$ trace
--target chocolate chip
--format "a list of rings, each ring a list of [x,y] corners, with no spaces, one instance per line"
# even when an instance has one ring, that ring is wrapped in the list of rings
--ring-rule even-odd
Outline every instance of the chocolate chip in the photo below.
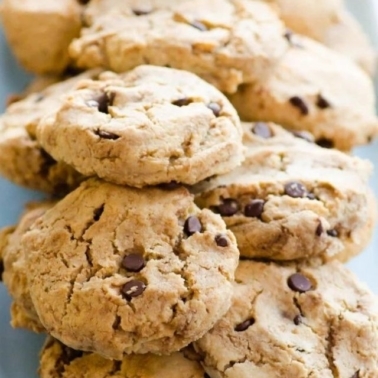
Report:
[[[284,188],[286,194],[291,197],[296,198],[301,198],[306,197],[308,193],[306,187],[300,183],[298,182],[290,182],[286,184]]]
[[[303,275],[299,273],[296,273],[289,277],[288,281],[288,285],[292,290],[297,292],[304,293],[310,290],[311,290],[312,286],[311,283],[308,278],[307,278]]]
[[[227,247],[228,245],[228,239],[223,235],[218,235],[215,237],[215,241],[217,245],[217,246],[222,247]]]
[[[197,21],[193,21],[190,25],[195,28],[201,31],[207,31],[208,29],[202,22],[195,20]]]
[[[174,190],[182,186],[181,184],[176,181],[171,181],[171,182],[159,184],[159,188],[166,190]]]
[[[319,219],[319,223],[317,227],[315,232],[316,236],[319,236],[319,238],[322,234],[324,230],[322,224],[320,220]]]
[[[131,11],[135,14],[133,15],[140,16],[147,15],[151,13],[151,10],[143,9],[134,9]]]
[[[316,104],[318,108],[323,109],[325,109],[331,107],[330,103],[321,95],[319,93]]]
[[[207,106],[211,111],[212,109],[213,114],[217,117],[219,117],[221,110],[221,106],[217,103],[212,102],[207,105]]]
[[[197,217],[193,216],[191,216],[185,221],[184,228],[184,232],[189,236],[202,231],[202,225],[200,221]]]
[[[311,200],[315,200],[316,198],[315,194],[311,193],[307,193],[307,196],[306,197]]]
[[[121,291],[123,295],[127,300],[131,300],[132,298],[140,296],[144,291],[146,289],[146,285],[141,281],[137,280],[133,280],[128,282],[123,286]]]
[[[294,324],[298,326],[298,325],[302,324],[302,317],[300,315],[296,315],[298,316],[295,316],[293,320]]]
[[[104,205],[103,205],[98,208],[94,210],[94,214],[93,217],[94,221],[98,222],[100,218],[104,211]]]
[[[228,199],[223,199],[223,200],[222,204],[218,205],[216,208],[220,215],[223,216],[230,216],[234,215],[238,212],[240,208],[238,202],[235,200],[231,198],[226,198]]]
[[[244,215],[247,217],[260,218],[263,212],[265,201],[264,201],[260,199],[255,199],[245,206],[244,211]]]
[[[262,122],[258,122],[256,123],[255,123],[251,130],[254,134],[262,138],[267,139],[273,137],[272,132],[270,128],[267,123]]]
[[[247,319],[247,320],[239,324],[235,327],[235,331],[238,332],[242,332],[246,330],[255,323],[255,321],[252,317],[251,319]]]
[[[85,103],[90,107],[97,107],[98,111],[102,112],[103,113],[108,114],[109,108],[109,106],[112,106],[115,96],[115,94],[113,93],[108,94],[104,92],[104,93],[100,95],[96,98],[91,100],[89,100]]]
[[[332,140],[325,138],[321,138],[317,140],[316,143],[318,145],[321,147],[325,148],[330,149],[334,147],[334,144]]]
[[[292,134],[296,137],[305,140],[310,143],[314,143],[314,138],[312,134],[306,131],[292,131]]]
[[[299,109],[302,115],[308,115],[309,113],[309,109],[307,105],[303,99],[297,96],[295,96],[291,98],[290,97],[289,101],[293,106]]]
[[[106,131],[102,130],[98,130],[94,133],[97,135],[101,138],[103,139],[112,140],[116,140],[120,138],[119,136],[113,133]]]
[[[334,229],[330,230],[328,230],[327,233],[329,236],[334,237],[338,237],[339,235],[338,231]]]
[[[192,101],[191,99],[184,97],[186,98],[182,98],[177,100],[171,103],[173,104],[173,105],[181,107],[182,106],[186,106],[193,102]]]
[[[122,266],[127,270],[131,272],[138,272],[142,270],[145,266],[145,261],[142,255],[137,253],[133,253],[124,257],[123,261],[122,262]]]
[[[359,369],[356,373],[355,372],[351,378],[359,378],[360,377],[360,373],[359,375],[360,371]]]

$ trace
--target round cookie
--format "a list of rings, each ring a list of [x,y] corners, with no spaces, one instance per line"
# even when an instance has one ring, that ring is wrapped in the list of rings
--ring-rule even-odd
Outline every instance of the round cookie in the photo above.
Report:
[[[47,331],[67,345],[75,349],[95,352],[109,358],[122,359],[124,354],[152,352],[158,354],[168,354],[184,347],[207,332],[229,308],[232,292],[232,283],[239,256],[234,235],[227,230],[221,218],[208,210],[200,210],[194,204],[192,195],[184,188],[170,189],[151,188],[141,190],[117,186],[92,179],[85,182],[37,221],[29,232],[24,235],[20,249],[27,251],[28,279],[32,299],[41,321]]]
[[[159,356],[151,354],[137,355],[131,355],[123,357],[122,361],[114,361],[106,359],[93,353],[86,353],[71,349],[53,338],[48,338],[41,352],[39,374],[41,378],[131,378],[176,378],[179,374],[181,378],[206,378],[206,375],[198,360],[191,358],[191,351],[188,349],[174,353],[168,356]]]
[[[37,139],[46,150],[58,161],[64,161],[86,176],[97,176],[107,181],[122,185],[141,187],[174,181],[187,184],[194,184],[213,175],[227,172],[239,165],[243,158],[242,133],[239,119],[235,110],[223,94],[210,85],[191,73],[173,69],[153,66],[140,66],[132,71],[119,75],[108,72],[100,76],[98,81],[86,80],[77,90],[70,93],[57,110],[41,120],[37,129]]]
[[[354,146],[366,143],[376,136],[378,129],[378,122],[375,112],[375,97],[373,85],[369,77],[357,66],[347,58],[307,38],[296,35],[291,35],[292,47],[282,58],[273,71],[254,84],[241,86],[238,92],[230,97],[231,101],[238,111],[242,119],[252,121],[269,121],[278,123],[290,129],[310,131],[320,145],[348,151]]]
[[[102,67],[117,72],[124,72],[142,64],[150,64],[175,68],[194,72],[223,91],[231,93],[235,92],[239,84],[253,81],[274,65],[276,61],[288,48],[288,43],[284,36],[285,28],[274,9],[268,5],[257,1],[243,0],[183,0],[174,2],[170,0],[151,0],[142,4],[137,0],[94,0],[88,5],[85,18],[88,26],[82,30],[81,37],[74,41],[70,47],[71,56],[78,66],[84,68]]]
[[[208,208],[221,215],[229,228],[236,236],[241,256],[274,260],[291,260],[316,258],[326,261],[332,259],[347,260],[363,250],[370,240],[374,228],[376,203],[368,184],[371,167],[369,162],[342,153],[336,150],[324,149],[306,140],[311,138],[307,133],[298,133],[292,134],[275,125],[260,122],[255,124],[244,123],[244,142],[247,147],[246,158],[243,164],[228,174],[214,177],[195,186],[192,190],[197,194],[195,201],[200,208]]]
[[[252,377],[267,378],[334,378],[373,378],[378,376],[377,352],[378,348],[378,309],[376,297],[363,285],[358,282],[351,272],[339,263],[334,263],[318,267],[286,266],[250,261],[241,261],[237,271],[232,305],[228,313],[200,340],[195,343],[196,350],[202,355],[204,368],[211,378],[248,378]]]
[[[62,73],[69,63],[68,47],[71,41],[80,34],[81,24],[82,1],[76,0],[45,0],[42,2],[39,0],[3,0],[0,8],[2,23],[8,41],[16,57],[26,70],[39,74],[54,73]]]
[[[34,222],[53,206],[53,202],[46,201],[42,202],[29,203],[17,226],[4,228],[0,234],[0,251],[3,261],[3,281],[14,301],[11,308],[11,323],[14,328],[26,328],[37,332],[45,330],[40,322],[31,299],[28,281],[28,268],[26,260],[27,249],[20,249],[20,244],[22,236],[27,232]]]
[[[8,106],[5,113],[0,118],[0,174],[11,181],[26,187],[56,194],[64,193],[76,187],[83,177],[71,167],[62,162],[57,162],[41,148],[36,139],[36,127],[41,118],[59,106],[61,102],[61,96],[74,89],[79,82],[85,79],[91,78],[95,79],[100,71],[92,70],[43,89],[45,81],[36,83],[33,87],[41,90],[35,93],[31,93],[21,100],[15,102]]]

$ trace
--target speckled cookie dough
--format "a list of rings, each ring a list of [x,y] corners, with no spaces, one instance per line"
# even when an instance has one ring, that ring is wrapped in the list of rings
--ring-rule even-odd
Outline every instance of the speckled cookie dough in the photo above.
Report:
[[[288,49],[288,41],[284,38],[285,28],[274,9],[268,5],[257,1],[243,0],[182,0],[178,1],[164,0],[152,0],[142,3],[137,0],[94,0],[89,4],[86,14],[87,27],[82,30],[81,37],[74,41],[70,48],[71,56],[78,66],[86,68],[101,67],[118,72],[123,72],[142,64],[150,64],[181,69],[194,72],[223,91],[231,93],[235,92],[239,84],[254,81],[275,64],[276,60]]]
[[[205,378],[207,377],[201,365],[197,359],[192,359],[190,350],[186,349],[180,352],[176,352],[168,356],[159,356],[151,354],[126,356],[120,361],[114,361],[102,358],[98,355],[74,350],[66,346],[54,339],[48,338],[41,352],[39,373],[41,378],[152,378],[176,378],[179,376],[182,378]]]
[[[215,177],[199,184],[192,189],[196,194],[196,204],[202,208],[208,208],[221,215],[229,228],[236,236],[241,256],[274,260],[288,260],[316,258],[325,261],[332,259],[347,260],[363,250],[370,240],[374,227],[376,212],[376,203],[372,193],[368,186],[368,181],[372,168],[370,162],[340,152],[319,147],[311,142],[311,135],[305,132],[289,133],[276,125],[260,122],[255,124],[244,123],[244,142],[247,148],[246,159],[242,165],[228,174]]]
[[[291,34],[292,48],[282,58],[273,71],[252,85],[241,86],[236,94],[231,96],[231,100],[242,119],[253,121],[269,121],[278,123],[289,129],[306,130],[312,133],[319,145],[348,151],[354,146],[367,143],[375,137],[378,131],[378,122],[375,112],[375,95],[372,81],[360,68],[347,58],[307,38]]]
[[[192,195],[184,188],[170,189],[149,188],[141,190],[117,186],[92,179],[85,182],[37,221],[29,232],[22,238],[21,250],[28,250],[28,281],[33,302],[42,323],[49,333],[74,349],[96,352],[108,358],[122,359],[124,354],[152,352],[158,354],[168,354],[181,349],[207,332],[229,308],[232,292],[232,283],[239,256],[234,235],[227,230],[220,216],[195,206]]]
[[[37,130],[37,139],[46,150],[58,161],[64,161],[86,176],[97,176],[109,182],[137,187],[167,183],[173,181],[188,184],[194,184],[210,176],[228,172],[240,164],[243,158],[242,131],[237,113],[225,96],[216,89],[192,73],[173,69],[153,66],[141,66],[124,74],[119,75],[108,72],[100,75],[99,80],[88,80],[82,83],[81,87],[67,96],[59,108],[40,121]]]
[[[242,260],[237,270],[234,291],[233,303],[228,313],[215,326],[211,331],[195,344],[195,348],[202,356],[205,369],[211,378],[249,378],[253,377],[266,378],[335,378],[374,378],[378,376],[377,352],[378,348],[378,312],[377,299],[364,285],[360,284],[349,270],[337,263],[312,268],[303,266],[282,266]]]

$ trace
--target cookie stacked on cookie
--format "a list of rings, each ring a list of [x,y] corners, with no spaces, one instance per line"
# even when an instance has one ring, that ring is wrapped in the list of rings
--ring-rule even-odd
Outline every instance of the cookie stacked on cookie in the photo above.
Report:
[[[86,71],[64,80],[52,78],[11,102],[0,119],[0,174],[16,183],[53,194],[53,200],[29,205],[17,226],[5,228],[0,232],[0,259],[4,268],[2,278],[14,301],[11,310],[13,326],[49,334],[41,355],[41,378],[98,377],[214,377],[378,377],[378,301],[341,263],[364,251],[375,224],[375,198],[368,184],[372,168],[371,163],[343,152],[373,139],[378,130],[372,81],[352,60],[314,41],[287,30],[287,26],[322,42],[337,23],[324,21],[326,33],[314,33],[314,27],[306,29],[285,1],[277,1],[278,8],[257,0],[166,1],[94,0],[89,2],[63,1],[59,6],[30,2],[26,8],[14,0],[5,0],[2,9],[5,29],[19,59],[37,73],[60,73],[67,67]],[[39,24],[34,33],[46,33],[50,23],[41,24],[45,17],[59,25],[44,43],[30,47],[34,54],[46,49],[45,61],[27,58],[27,39],[16,32],[12,18],[23,16],[29,25]],[[331,2],[307,9],[309,18],[345,12],[341,3]]]

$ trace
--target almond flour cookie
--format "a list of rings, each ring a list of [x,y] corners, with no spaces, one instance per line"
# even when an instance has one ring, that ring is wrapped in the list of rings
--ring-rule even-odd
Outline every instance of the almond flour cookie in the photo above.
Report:
[[[302,266],[282,266],[249,261],[241,261],[237,271],[232,306],[226,315],[216,324],[214,328],[195,344],[195,348],[203,357],[203,365],[210,378],[250,378],[254,377],[265,378],[334,378],[374,378],[378,376],[378,311],[377,300],[368,288],[358,282],[351,272],[339,263],[334,263],[314,268]]]
[[[28,267],[26,260],[27,249],[23,250],[20,249],[20,242],[22,237],[29,229],[36,220],[52,207],[54,203],[46,201],[44,202],[29,203],[17,226],[4,228],[0,233],[0,254],[2,255],[4,272],[3,273],[3,281],[14,301],[11,307],[11,323],[14,328],[25,328],[37,332],[45,330],[40,322],[31,299],[28,282]]]
[[[166,0],[152,0],[142,3],[137,0],[94,0],[88,5],[85,18],[88,26],[82,30],[81,37],[74,41],[70,48],[71,56],[78,66],[82,68],[102,67],[117,72],[123,72],[142,64],[149,64],[172,67],[193,72],[223,91],[231,93],[235,92],[239,84],[254,81],[275,64],[276,60],[288,49],[288,42],[284,36],[285,28],[273,8],[264,3],[247,0],[180,0],[176,1]]]
[[[190,350],[186,349],[180,352],[176,352],[168,356],[159,356],[151,354],[126,356],[120,361],[114,361],[106,359],[93,353],[87,353],[71,349],[53,338],[48,338],[41,352],[39,373],[41,378],[152,378],[175,378],[179,375],[182,378],[207,378],[204,371],[198,360],[192,359]]]
[[[242,133],[240,122],[235,110],[226,98],[216,89],[191,73],[167,68],[151,66],[141,66],[129,72],[121,75],[105,73],[97,81],[91,80],[82,83],[81,87],[66,97],[60,107],[40,122],[37,131],[37,139],[46,150],[58,161],[64,161],[86,176],[96,175],[110,182],[139,187],[174,181],[187,184],[194,184],[212,175],[228,172],[240,164],[243,158]]]
[[[8,106],[5,113],[0,118],[0,174],[11,181],[23,186],[51,193],[64,193],[77,186],[82,179],[81,175],[71,167],[61,162],[57,162],[41,148],[36,139],[36,127],[42,117],[61,105],[61,95],[69,93],[82,79],[96,78],[100,71],[93,70],[78,76],[50,86],[36,93],[31,93],[27,97]],[[44,84],[39,81],[35,88],[43,88]]]
[[[241,86],[238,92],[231,96],[231,100],[243,120],[270,121],[279,123],[290,129],[310,131],[320,145],[348,151],[354,146],[369,142],[378,133],[378,122],[375,112],[375,97],[374,90],[371,80],[363,71],[347,58],[307,38],[296,35],[291,35],[292,47],[282,58],[273,71],[252,85]]]
[[[2,23],[6,36],[15,55],[26,70],[39,74],[54,73],[61,73],[67,66],[69,62],[68,47],[70,43],[75,37],[79,36],[81,24],[82,1],[76,0],[46,0],[42,1],[38,0],[3,0],[0,8]]]
[[[226,175],[218,176],[199,184],[193,189],[197,194],[195,201],[199,207],[211,209],[222,216],[228,227],[236,236],[241,256],[274,260],[288,260],[316,258],[321,260],[338,259],[344,261],[361,252],[370,240],[374,227],[376,202],[368,186],[368,180],[372,167],[368,162],[335,150],[324,149],[308,141],[311,137],[306,133],[290,133],[275,125],[260,122],[255,124],[244,124],[245,131],[244,142],[247,147],[246,159],[242,165]]]
[[[168,354],[181,349],[207,332],[229,308],[232,292],[232,283],[239,256],[234,235],[227,230],[221,218],[208,210],[200,210],[194,204],[192,196],[185,188],[171,189],[152,188],[141,190],[117,186],[92,179],[85,182],[36,222],[28,233],[22,238],[21,248],[28,257],[28,281],[33,302],[42,323],[49,333],[74,349],[95,352],[109,358],[122,359],[124,354],[152,352],[158,354]]]

